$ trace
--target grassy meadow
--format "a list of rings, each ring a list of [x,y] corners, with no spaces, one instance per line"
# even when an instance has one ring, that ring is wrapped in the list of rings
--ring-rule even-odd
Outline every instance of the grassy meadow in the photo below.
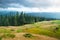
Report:
[[[49,37],[51,37],[51,40],[59,40],[60,39],[60,20],[52,20],[52,21],[42,21],[42,22],[37,22],[33,24],[27,24],[22,26],[6,26],[6,27],[2,26],[0,27],[0,40],[25,40],[26,39],[26,40],[50,40]],[[27,38],[27,39],[23,36],[21,36],[28,33],[28,34],[31,34],[34,35],[34,37],[32,36],[32,38]],[[41,35],[44,36],[45,38],[47,37],[47,39],[42,38],[42,37],[40,38]],[[38,35],[38,36],[35,36],[35,35]],[[31,35],[29,36],[30,37]],[[45,36],[47,36],[45,37]],[[38,37],[39,36],[39,37]],[[42,38],[42,39],[41,38]]]

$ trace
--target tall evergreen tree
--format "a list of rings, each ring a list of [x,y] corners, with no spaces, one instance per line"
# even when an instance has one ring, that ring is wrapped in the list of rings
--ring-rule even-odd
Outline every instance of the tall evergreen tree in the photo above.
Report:
[[[20,23],[21,25],[25,23],[25,19],[24,14],[25,13],[21,12],[20,17]]]

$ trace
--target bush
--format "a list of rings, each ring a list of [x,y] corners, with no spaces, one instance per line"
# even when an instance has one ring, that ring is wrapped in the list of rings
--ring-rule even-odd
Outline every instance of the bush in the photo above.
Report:
[[[2,37],[9,38],[14,38],[16,36],[14,34],[6,33],[8,34],[3,34]]]
[[[28,33],[23,35],[25,36],[23,37],[32,38],[33,36],[33,35]]]
[[[2,40],[2,37],[0,35],[0,40]]]
[[[16,31],[13,29],[11,29],[11,31]]]

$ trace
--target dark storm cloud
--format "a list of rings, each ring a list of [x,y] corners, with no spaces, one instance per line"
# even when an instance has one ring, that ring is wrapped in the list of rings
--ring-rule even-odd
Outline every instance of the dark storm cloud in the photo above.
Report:
[[[44,1],[41,3],[39,3],[39,5],[34,4],[36,3],[32,3],[26,0],[0,0],[0,7],[4,8],[9,7],[10,7],[9,3],[10,4],[14,3],[17,4],[15,3],[20,4],[27,7],[34,7],[41,6],[39,7],[43,6],[41,7],[49,5],[47,2],[43,3]],[[14,7],[13,5],[12,7]]]
[[[0,8],[4,8],[11,7],[19,7],[14,5],[16,4],[21,5],[27,7],[48,7],[54,5],[54,6],[58,4],[60,5],[59,1],[60,2],[59,0],[58,1],[56,0],[0,0]],[[11,6],[10,4],[15,4]],[[56,3],[56,1],[57,1],[57,2]]]
[[[24,0],[0,0],[0,7],[4,8],[9,7],[10,7],[9,3],[10,4],[14,3],[17,4],[15,3],[23,5],[27,7],[31,5],[27,5],[30,4]]]

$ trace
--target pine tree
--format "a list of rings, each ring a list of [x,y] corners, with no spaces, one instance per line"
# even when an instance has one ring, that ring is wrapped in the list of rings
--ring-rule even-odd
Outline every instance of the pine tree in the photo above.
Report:
[[[10,25],[9,22],[8,15],[7,15],[4,17],[5,21],[4,19],[4,24],[5,26],[9,26]]]
[[[15,26],[17,26],[19,22],[18,18],[19,20],[19,15],[18,11],[14,17]]]
[[[20,23],[21,25],[25,23],[25,19],[24,14],[25,13],[21,12],[20,17]]]

